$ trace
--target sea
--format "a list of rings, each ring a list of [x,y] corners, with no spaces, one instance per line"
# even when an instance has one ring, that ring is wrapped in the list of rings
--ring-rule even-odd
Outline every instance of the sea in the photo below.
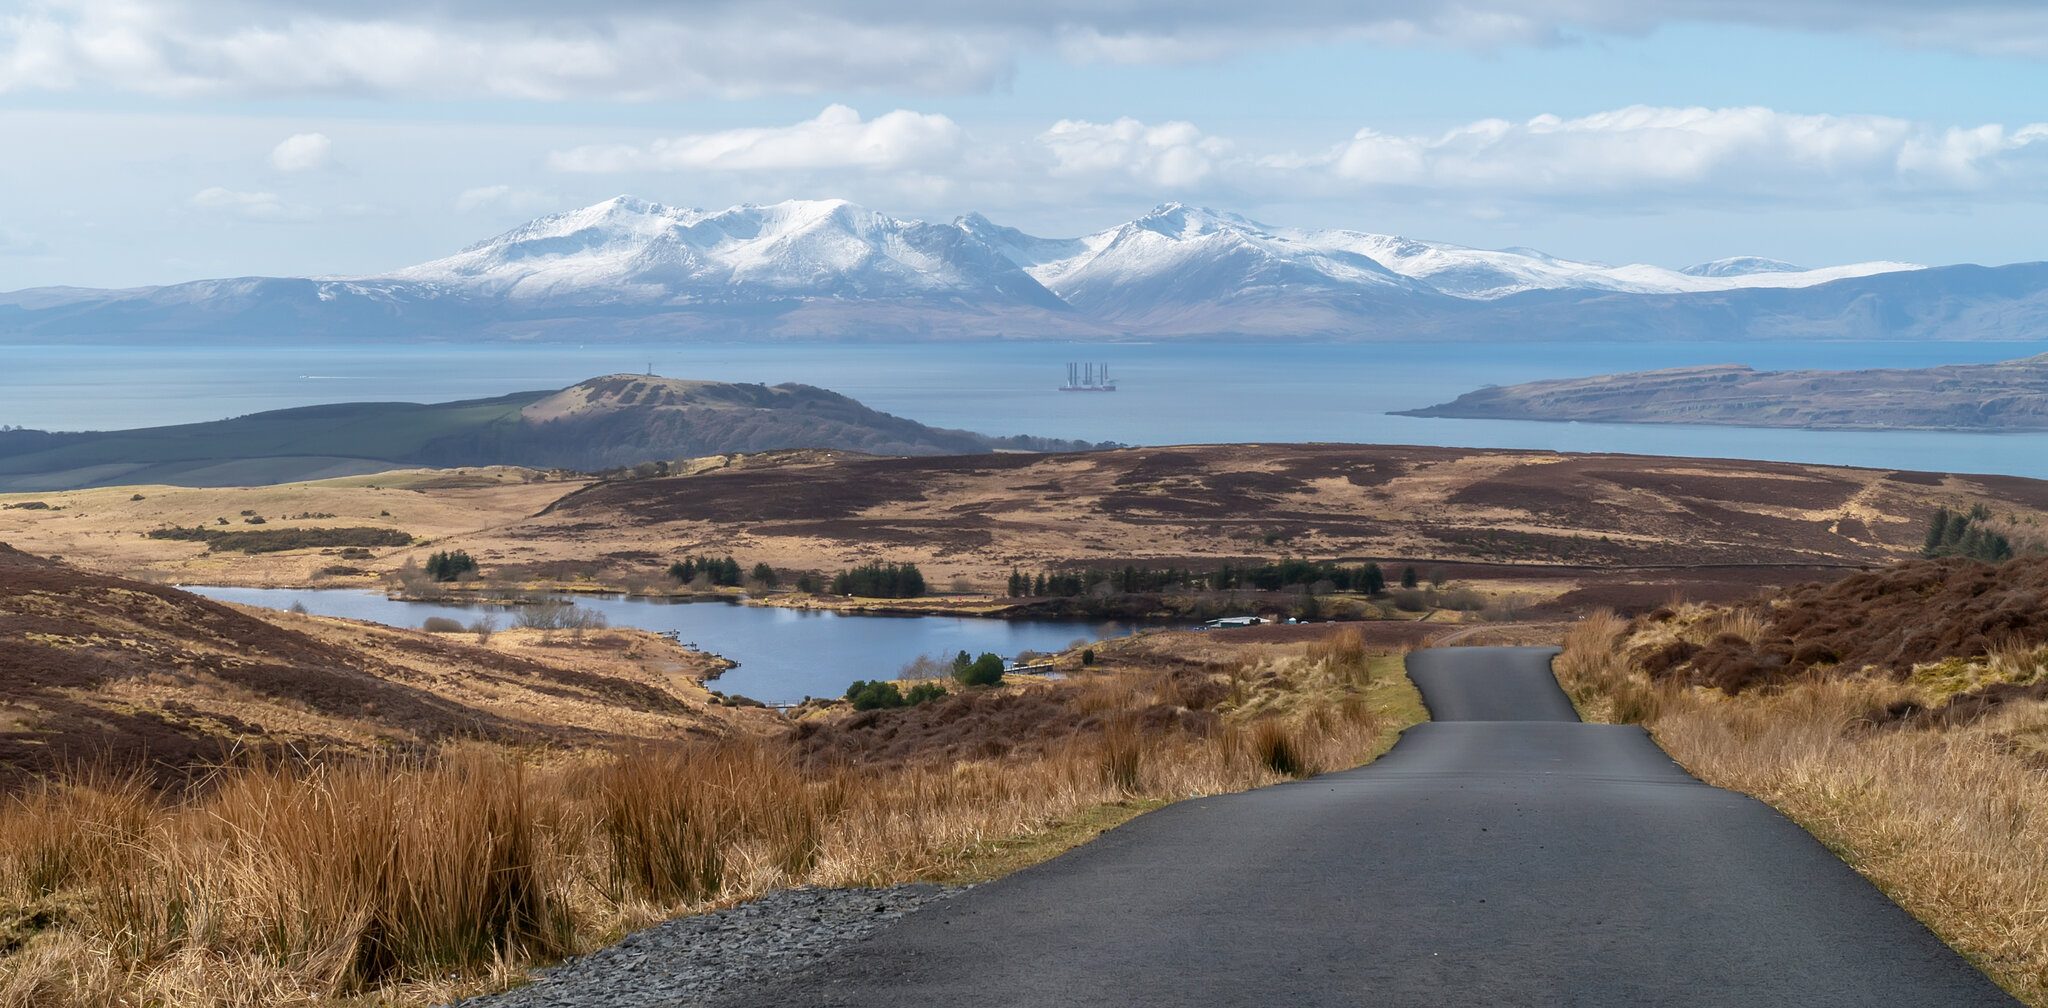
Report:
[[[1911,367],[2006,360],[2048,352],[2048,342],[1415,343],[1077,343],[1028,341],[966,344],[788,343],[441,343],[414,345],[213,345],[201,339],[167,343],[0,345],[0,424],[52,430],[102,430],[196,422],[302,405],[350,401],[441,401],[562,387],[596,375],[625,372],[760,383],[801,382],[835,390],[884,411],[940,427],[1143,445],[1313,441],[1541,449],[1791,461],[2048,478],[2048,435],[1911,431],[1849,432],[1724,427],[1429,419],[1391,416],[1391,412],[1443,402],[1485,385],[1703,364],[1744,364],[1761,369]],[[1120,389],[1114,393],[1061,392],[1068,361],[1104,364]]]

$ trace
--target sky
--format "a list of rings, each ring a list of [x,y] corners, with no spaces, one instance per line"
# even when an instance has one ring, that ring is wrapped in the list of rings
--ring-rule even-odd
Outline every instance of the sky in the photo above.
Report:
[[[943,220],[972,211],[1039,235],[1068,236],[1108,228],[1169,200],[1215,207],[1278,225],[1351,228],[1484,247],[1531,247],[1572,259],[1679,266],[1732,255],[1760,255],[1812,266],[1877,259],[1935,264],[2048,260],[2048,5],[2035,0],[1307,0],[987,0],[583,0],[575,5],[529,0],[0,0],[0,290],[53,285],[124,287],[236,275],[372,275],[445,255],[534,217],[625,193],[685,207],[839,196],[896,216]]]

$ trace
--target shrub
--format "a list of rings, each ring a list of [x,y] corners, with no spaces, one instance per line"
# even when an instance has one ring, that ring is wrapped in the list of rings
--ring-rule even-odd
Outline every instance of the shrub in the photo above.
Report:
[[[750,579],[755,583],[768,588],[774,588],[779,582],[778,574],[772,566],[764,562],[756,563],[750,573]]]
[[[856,711],[904,707],[908,701],[894,683],[884,680],[871,681],[855,680],[848,689],[846,696]]]
[[[460,621],[448,617],[438,616],[426,617],[422,624],[422,629],[427,632],[434,633],[455,633],[462,632],[466,629]]]
[[[476,562],[466,551],[457,550],[433,553],[429,557],[424,568],[427,575],[437,582],[448,582],[457,580],[466,574],[474,574],[478,569]]]
[[[552,599],[521,607],[515,621],[519,628],[546,630],[586,630],[603,629],[608,626],[608,620],[602,613],[579,607],[570,602],[557,599]]]
[[[1082,651],[1080,658],[1082,666],[1092,666],[1096,663],[1097,657],[1095,651],[1091,648],[1087,648]]]
[[[1258,722],[1252,732],[1250,742],[1252,753],[1257,762],[1273,772],[1290,777],[1305,776],[1308,772],[1306,757],[1294,734],[1285,724],[1274,718],[1268,718]]]
[[[990,653],[984,653],[963,667],[956,666],[955,678],[964,685],[972,687],[990,686],[998,684],[1002,681],[1004,664],[1000,656]]]
[[[135,493],[130,497],[131,502],[142,501],[146,499],[145,495],[139,493]]]
[[[904,699],[907,705],[915,706],[944,697],[948,694],[948,690],[940,683],[927,681],[913,685],[904,695]]]

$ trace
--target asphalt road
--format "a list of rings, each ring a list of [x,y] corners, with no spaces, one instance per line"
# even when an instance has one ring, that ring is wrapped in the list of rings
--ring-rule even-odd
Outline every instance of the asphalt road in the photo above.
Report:
[[[1061,857],[927,908],[742,1002],[754,1006],[1070,1006],[1813,1005],[1972,1006],[2016,1003],[1800,829],[1757,801],[1698,783],[1635,727],[1580,724],[1547,669],[1551,650],[1459,648],[1418,651],[1408,664],[1436,720],[1411,729],[1388,755],[1361,769],[1224,797],[1184,802],[1141,817]]]

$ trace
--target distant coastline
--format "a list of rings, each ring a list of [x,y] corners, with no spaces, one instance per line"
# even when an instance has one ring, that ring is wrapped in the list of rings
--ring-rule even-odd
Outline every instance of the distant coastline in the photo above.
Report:
[[[1941,431],[1983,433],[2048,432],[2048,354],[2006,362],[1899,369],[1758,371],[1742,365],[1718,365],[1611,374],[1483,388],[1442,403],[1392,415],[1434,418],[1691,425],[1855,431]]]

